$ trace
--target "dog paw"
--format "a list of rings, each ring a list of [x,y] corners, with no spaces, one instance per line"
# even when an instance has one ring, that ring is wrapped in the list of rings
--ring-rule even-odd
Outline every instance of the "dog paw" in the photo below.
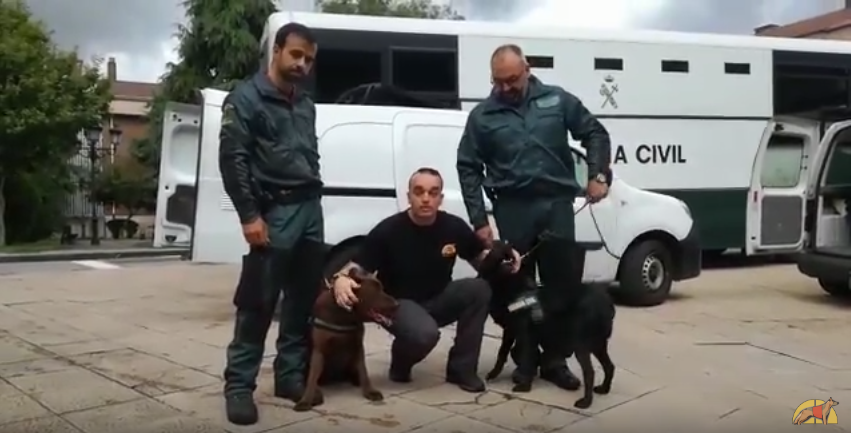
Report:
[[[368,390],[363,392],[363,396],[368,400],[374,402],[379,402],[384,400],[384,396],[383,395],[380,391],[376,390],[372,389],[374,390]]]
[[[602,395],[607,395],[610,391],[611,386],[602,385],[598,385],[593,388],[594,393]]]
[[[586,409],[590,407],[592,403],[593,399],[591,398],[584,397],[574,402],[574,407],[580,409]]]
[[[532,384],[530,383],[516,383],[512,388],[512,392],[522,393],[526,393],[530,392],[532,388]]]
[[[293,408],[294,411],[299,412],[305,412],[311,410],[313,406],[311,402],[305,401],[298,401]]]
[[[324,397],[322,393],[321,393],[318,389],[314,395],[312,402],[311,402],[313,407],[318,406],[323,404],[324,402]]]

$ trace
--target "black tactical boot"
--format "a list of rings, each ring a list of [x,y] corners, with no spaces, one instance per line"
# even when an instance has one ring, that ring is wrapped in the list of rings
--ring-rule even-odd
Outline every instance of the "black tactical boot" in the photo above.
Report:
[[[252,395],[248,393],[242,393],[233,395],[226,396],[226,412],[228,421],[233,424],[238,425],[252,425],[258,422],[258,411]]]

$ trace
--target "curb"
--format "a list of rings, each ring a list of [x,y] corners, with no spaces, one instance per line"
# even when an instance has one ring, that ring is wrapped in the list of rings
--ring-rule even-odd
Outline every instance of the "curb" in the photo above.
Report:
[[[24,263],[89,260],[109,260],[133,258],[176,257],[178,256],[184,259],[188,256],[189,250],[186,248],[144,248],[146,249],[126,250],[60,251],[53,252],[8,254],[0,254],[0,263]]]

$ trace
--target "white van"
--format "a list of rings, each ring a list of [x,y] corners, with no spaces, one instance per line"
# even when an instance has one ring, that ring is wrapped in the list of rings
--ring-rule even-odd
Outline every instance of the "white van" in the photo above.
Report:
[[[843,297],[851,297],[851,213],[851,120],[832,124],[828,129],[810,168],[810,178],[805,222],[806,238],[804,250],[798,257],[798,269],[806,275],[817,278],[822,288],[832,295]]]
[[[523,49],[533,73],[548,84],[561,86],[581,99],[609,130],[613,143],[613,162],[620,177],[636,187],[677,197],[690,205],[707,256],[735,248],[749,255],[797,252],[802,248],[806,178],[799,169],[814,155],[822,134],[825,109],[851,105],[851,95],[846,90],[851,59],[851,45],[847,41],[688,33],[622,29],[588,29],[518,23],[507,26],[503,23],[341,15],[280,11],[269,16],[261,43],[265,62],[269,61],[276,30],[293,20],[311,27],[320,47],[309,85],[317,103],[341,103],[351,96],[351,90],[368,83],[394,85],[446,107],[468,111],[490,94],[490,55],[499,44],[514,43]],[[783,135],[773,140],[761,140],[778,123],[784,123]]]
[[[365,234],[382,219],[406,208],[407,181],[411,173],[423,166],[437,168],[445,178],[444,210],[467,219],[456,171],[456,149],[465,125],[467,113],[461,111],[392,107],[319,104],[317,108],[317,123],[324,188],[325,233],[330,250],[329,263],[340,264],[349,258]],[[589,253],[586,260],[585,279],[597,282],[618,282],[628,301],[640,305],[654,305],[665,302],[673,281],[696,277],[700,274],[701,252],[688,207],[679,199],[638,189],[625,183],[615,175],[609,197],[600,203],[584,207],[585,199],[577,196],[575,207],[578,211],[576,226],[578,240],[591,244],[603,242],[604,248]],[[237,264],[247,250],[232,203],[224,192],[218,166],[219,133],[222,101],[227,94],[216,90],[203,90],[203,108],[172,104],[166,114],[156,224],[156,245],[190,244],[192,261]],[[578,179],[586,179],[583,150],[574,148]],[[456,277],[473,276],[474,272],[467,264],[456,267]]]

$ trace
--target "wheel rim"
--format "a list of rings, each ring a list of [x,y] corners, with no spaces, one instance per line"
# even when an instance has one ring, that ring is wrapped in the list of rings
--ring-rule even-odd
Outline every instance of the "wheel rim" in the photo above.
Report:
[[[664,284],[666,272],[664,262],[655,255],[648,255],[643,262],[641,275],[644,286],[652,291],[659,290]]]

